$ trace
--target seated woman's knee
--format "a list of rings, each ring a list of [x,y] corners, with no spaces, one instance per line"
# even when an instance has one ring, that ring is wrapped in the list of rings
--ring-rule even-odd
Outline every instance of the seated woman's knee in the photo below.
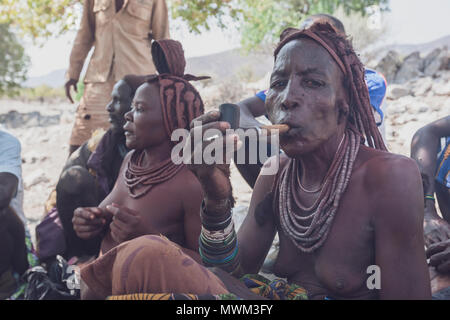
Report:
[[[94,190],[95,184],[94,178],[87,169],[80,166],[72,166],[67,169],[62,173],[58,182],[57,188],[57,192],[64,192],[70,194],[80,194],[86,192],[90,192]]]

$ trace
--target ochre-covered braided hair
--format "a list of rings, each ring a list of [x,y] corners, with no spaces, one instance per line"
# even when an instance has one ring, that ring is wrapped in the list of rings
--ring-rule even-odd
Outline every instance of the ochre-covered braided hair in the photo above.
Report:
[[[165,128],[169,138],[173,131],[180,128],[189,129],[190,124],[193,119],[204,113],[204,105],[200,95],[196,89],[188,81],[208,79],[210,77],[198,77],[188,74],[184,74],[186,63],[182,46],[180,42],[169,39],[154,41],[152,45],[152,55],[154,63],[159,74],[150,76],[146,79],[148,83],[158,83],[160,90],[160,98]]]

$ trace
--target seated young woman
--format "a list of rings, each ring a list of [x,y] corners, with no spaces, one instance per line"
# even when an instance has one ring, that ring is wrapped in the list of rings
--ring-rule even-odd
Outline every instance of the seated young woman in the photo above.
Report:
[[[198,253],[198,242],[201,226],[198,210],[203,197],[202,187],[193,174],[183,164],[177,165],[172,162],[171,155],[175,142],[171,141],[171,135],[174,130],[183,128],[188,129],[191,121],[203,113],[203,103],[199,93],[188,81],[206,79],[184,74],[185,64],[184,52],[179,42],[167,39],[154,42],[152,46],[152,55],[159,74],[148,76],[145,83],[137,89],[132,105],[132,110],[125,114],[126,122],[124,126],[127,147],[133,150],[125,157],[114,188],[98,207],[77,208],[74,213],[73,224],[77,235],[83,239],[88,239],[101,235],[103,239],[100,254],[103,255],[125,241],[144,235],[162,235],[178,245],[186,253],[194,259],[200,261]],[[95,284],[87,280],[89,286],[95,291]]]

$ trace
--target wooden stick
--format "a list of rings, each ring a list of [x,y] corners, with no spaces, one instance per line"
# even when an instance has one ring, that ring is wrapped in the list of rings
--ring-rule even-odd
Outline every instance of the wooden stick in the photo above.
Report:
[[[265,125],[261,126],[261,129],[263,129],[267,130],[267,134],[270,135],[275,132],[272,131],[274,130],[278,130],[278,133],[281,134],[286,132],[290,129],[289,125],[285,124],[279,124],[275,125]]]

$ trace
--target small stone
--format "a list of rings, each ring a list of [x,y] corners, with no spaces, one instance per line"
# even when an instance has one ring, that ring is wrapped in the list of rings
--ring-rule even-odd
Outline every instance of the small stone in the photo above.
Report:
[[[395,77],[395,83],[404,83],[410,80],[420,76],[423,74],[421,70],[423,64],[422,60],[418,51],[416,51],[407,56],[404,60],[402,65],[399,69]]]
[[[420,101],[414,101],[414,102],[410,104],[407,108],[410,112],[414,114],[427,112],[429,110],[429,106],[426,104]]]
[[[50,180],[48,179],[43,171],[38,169],[39,170],[36,170],[26,177],[24,182],[26,190],[34,186],[44,183],[50,182]]]
[[[416,101],[415,100],[411,95],[407,95],[407,96],[402,97],[390,103],[388,103],[388,106],[386,110],[389,116],[395,115],[399,115],[403,114],[408,110],[408,106]]]
[[[406,96],[410,94],[410,90],[405,86],[397,84],[393,84],[388,86],[387,94],[387,98],[392,100],[396,100],[402,97]]]
[[[413,87],[412,92],[414,96],[423,96],[427,94],[425,93],[428,93],[432,87],[433,83],[433,79],[430,77],[424,77],[426,78],[417,79],[419,80],[415,83]]]
[[[442,95],[442,96],[446,95],[450,95],[450,82],[435,82],[433,85],[433,92],[437,95]]]
[[[430,76],[434,76],[439,70],[443,70],[447,68],[447,65],[449,61],[449,54],[447,49],[436,48],[436,49],[431,52],[424,60],[424,74]]]
[[[388,82],[389,83],[394,81],[396,73],[401,65],[401,59],[399,55],[396,51],[391,50],[382,58],[375,68],[375,69],[383,74]]]

